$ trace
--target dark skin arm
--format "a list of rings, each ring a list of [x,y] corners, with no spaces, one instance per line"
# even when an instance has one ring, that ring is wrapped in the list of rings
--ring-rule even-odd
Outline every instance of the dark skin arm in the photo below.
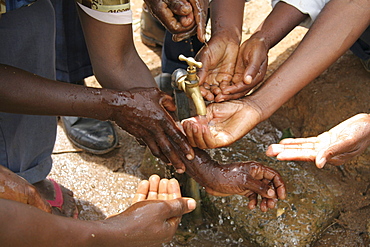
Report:
[[[183,214],[190,212],[195,208],[195,201],[190,198],[185,198],[181,197],[180,188],[176,180],[159,179],[156,175],[150,177],[149,181],[142,181],[139,185],[135,197],[134,204],[122,213],[112,216],[105,220],[97,221],[83,221],[54,215],[46,213],[35,207],[14,201],[4,199],[0,199],[0,217],[2,221],[0,228],[1,232],[0,237],[0,242],[5,246],[50,246],[51,242],[54,246],[109,246],[161,246],[162,243],[170,241],[174,235]]]
[[[157,86],[149,70],[139,56],[134,46],[132,36],[133,34],[131,25],[114,25],[101,22],[94,19],[89,16],[81,10],[79,10],[81,22],[83,27],[85,37],[95,75],[100,84],[105,88],[124,90],[129,90],[133,88],[152,88]],[[145,116],[152,119],[137,130],[127,130],[133,135],[138,138],[143,139],[152,151],[154,155],[161,158],[168,163],[172,163],[176,168],[183,169],[184,167],[177,153],[184,153],[188,154],[189,159],[193,159],[193,150],[172,119],[167,117],[163,118],[159,118],[157,112],[161,115],[166,115],[166,109],[154,106],[162,102],[161,96],[159,101],[146,102],[146,106],[153,106],[153,109],[139,109],[145,111]],[[149,126],[156,129],[156,133],[152,133],[148,139],[141,137],[149,131],[145,126]],[[124,129],[129,128],[129,126],[120,126]],[[170,129],[162,128],[170,125]],[[173,108],[168,108],[168,110],[173,110]],[[132,108],[131,111],[137,109]],[[155,135],[155,139],[151,138]]]
[[[211,13],[211,21],[212,31],[211,38],[207,44],[199,52],[196,57],[196,59],[204,64],[198,73],[201,91],[204,98],[211,101],[215,100],[216,102],[223,101],[216,96],[221,92],[219,86],[221,84],[229,84],[233,76],[239,47],[241,40],[241,34],[245,1],[240,0],[236,1],[231,1],[213,0],[210,7]]]
[[[220,85],[222,92],[218,98],[225,100],[236,99],[242,97],[256,85],[263,80],[267,69],[268,59],[268,54],[269,50],[282,40],[285,36],[304,20],[308,15],[304,14],[294,7],[283,2],[279,2],[264,21],[260,25],[252,36],[242,44],[239,50],[238,58],[235,67],[235,73],[232,79],[233,83]]]
[[[79,116],[99,119],[102,120],[113,120],[120,126],[136,137],[147,143],[152,150],[153,154],[165,161],[170,162],[178,169],[184,169],[182,165],[182,161],[177,162],[177,154],[172,143],[180,142],[179,147],[186,149],[189,153],[193,151],[187,147],[186,143],[181,144],[181,140],[187,140],[184,136],[165,109],[174,110],[175,106],[171,97],[160,91],[156,88],[145,88],[128,91],[116,91],[107,89],[95,88],[90,88],[53,81],[32,74],[10,66],[0,65],[0,111],[14,113],[37,115],[48,115]],[[170,136],[172,141],[166,140],[165,135]],[[17,83],[8,83],[13,81]]]
[[[204,148],[212,148],[230,145],[232,143],[241,138],[259,123],[265,120],[269,117],[289,99],[310,82],[318,76],[348,50],[352,45],[370,24],[370,2],[366,0],[346,1],[336,0],[332,0],[325,7],[311,28],[295,51],[264,84],[260,89],[251,95],[237,101],[232,101],[209,105],[207,109],[207,118],[206,123],[201,122],[199,118],[193,118],[183,125],[188,138],[192,145]]]
[[[11,200],[19,202],[33,206],[42,210],[46,212],[51,213],[51,207],[49,203],[40,195],[36,188],[21,177],[17,175],[8,169],[0,165],[0,198],[3,199]]]

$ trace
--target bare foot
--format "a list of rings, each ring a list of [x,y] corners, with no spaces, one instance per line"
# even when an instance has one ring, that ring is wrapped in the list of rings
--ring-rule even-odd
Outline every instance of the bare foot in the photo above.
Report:
[[[36,183],[34,185],[42,196],[51,204],[52,208],[52,212],[53,214],[62,216],[69,217],[77,218],[78,212],[75,200],[73,197],[73,192],[51,179],[46,179]]]

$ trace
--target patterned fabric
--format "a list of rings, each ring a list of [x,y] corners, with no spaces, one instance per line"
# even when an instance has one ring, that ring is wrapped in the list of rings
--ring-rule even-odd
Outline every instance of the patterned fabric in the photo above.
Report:
[[[112,13],[116,13],[128,11],[130,10],[130,1],[128,0],[75,0],[79,3],[89,8],[102,12]]]

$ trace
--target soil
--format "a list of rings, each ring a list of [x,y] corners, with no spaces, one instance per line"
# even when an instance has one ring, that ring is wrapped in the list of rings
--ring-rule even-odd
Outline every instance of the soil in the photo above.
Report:
[[[140,146],[124,131],[116,127],[120,140],[120,146],[109,154],[97,156],[89,154],[77,149],[69,143],[61,127],[58,125],[58,136],[53,156],[54,166],[50,176],[74,192],[81,213],[79,218],[85,220],[98,220],[126,209],[130,204],[138,182],[144,177],[137,172],[146,148]],[[348,52],[322,75],[280,109],[270,120],[280,130],[290,130],[296,137],[316,135],[331,128],[340,122],[359,112],[369,112],[368,101],[370,82],[370,73],[366,72],[357,58]],[[323,170],[313,169],[312,163],[307,163],[307,168],[321,178],[328,182],[329,186],[337,186],[336,191],[343,191],[338,200],[340,215],[324,232],[320,238],[313,246],[370,246],[370,167],[369,150],[342,167],[334,167],[326,166]],[[139,54],[151,71],[154,77],[161,72],[160,64],[161,47],[148,47],[141,42],[140,33],[140,15],[143,1],[133,0],[131,4],[134,18],[133,27],[135,44]],[[307,31],[304,27],[297,27],[282,41],[270,51],[267,77],[291,54]],[[271,10],[269,0],[253,0],[246,3],[243,31],[243,39],[247,39]],[[93,76],[86,81],[92,86],[99,86]]]

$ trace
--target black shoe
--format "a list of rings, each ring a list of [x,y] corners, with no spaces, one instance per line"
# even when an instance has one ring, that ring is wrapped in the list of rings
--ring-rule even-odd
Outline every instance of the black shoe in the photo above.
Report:
[[[111,151],[116,147],[118,143],[118,139],[112,123],[108,121],[102,121],[94,119],[87,118],[73,117],[61,117],[64,129],[68,138],[74,145],[87,151],[94,154],[103,154],[107,153]]]
[[[153,47],[159,46],[163,46],[163,44],[165,33],[165,28],[156,18],[152,16],[147,7],[144,3],[143,6],[141,16],[141,30],[140,32],[142,41],[145,45]]]

